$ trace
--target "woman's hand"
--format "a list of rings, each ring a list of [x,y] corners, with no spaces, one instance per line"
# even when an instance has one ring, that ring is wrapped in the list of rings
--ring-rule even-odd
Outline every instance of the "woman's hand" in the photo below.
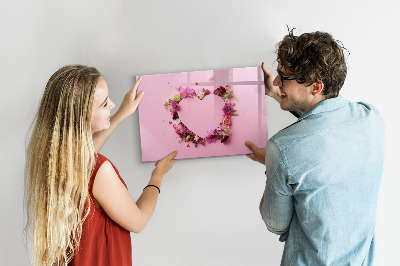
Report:
[[[272,73],[265,67],[264,62],[262,62],[261,67],[263,71],[264,75],[265,93],[265,95],[271,96],[272,97],[278,101],[280,104],[281,100],[281,96],[279,87],[273,85],[274,77]]]
[[[137,89],[139,85],[142,80],[142,76],[140,76],[133,86],[131,90],[127,92],[116,114],[120,115],[121,116],[123,120],[124,119],[135,112],[144,93],[142,90],[137,96],[136,93]]]
[[[175,151],[173,152],[162,159],[159,161],[155,163],[156,167],[153,171],[152,175],[155,176],[162,176],[168,172],[172,167],[175,162],[174,158],[175,158],[178,153],[178,151]]]
[[[109,137],[117,127],[124,119],[130,115],[135,112],[144,93],[140,92],[136,97],[136,91],[143,77],[139,77],[139,78],[135,83],[132,88],[125,96],[121,105],[118,110],[111,118],[110,123],[110,128],[94,133],[92,137],[94,146],[96,152],[99,152]]]

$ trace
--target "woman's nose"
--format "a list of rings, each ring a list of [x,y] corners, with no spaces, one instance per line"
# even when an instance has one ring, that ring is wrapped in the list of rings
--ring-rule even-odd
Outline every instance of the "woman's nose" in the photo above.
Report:
[[[110,99],[110,105],[109,103],[110,109],[112,109],[116,106],[115,105]]]

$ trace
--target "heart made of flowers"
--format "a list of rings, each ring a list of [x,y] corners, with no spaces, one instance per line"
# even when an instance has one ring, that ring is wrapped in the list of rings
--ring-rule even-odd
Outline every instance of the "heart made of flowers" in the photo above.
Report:
[[[204,145],[207,143],[211,144],[219,141],[225,144],[227,143],[230,135],[230,127],[232,124],[231,116],[236,116],[237,114],[234,108],[235,104],[231,102],[235,97],[232,90],[230,90],[229,84],[225,87],[221,86],[213,91],[213,94],[222,98],[224,105],[222,109],[223,113],[221,121],[217,127],[208,131],[206,137],[202,137],[192,131],[180,120],[178,112],[182,109],[179,104],[183,99],[196,97],[200,100],[202,100],[211,93],[208,89],[202,89],[198,91],[188,87],[184,88],[180,87],[178,88],[179,92],[173,98],[169,99],[164,103],[164,107],[169,110],[172,116],[172,121],[169,122],[173,127],[179,137],[181,142],[188,142],[188,147],[190,147],[189,142],[193,143],[196,148],[198,144]]]
[[[190,131],[194,132],[200,137],[205,138],[208,134],[207,132],[215,128],[220,124],[223,113],[222,108],[225,104],[223,100],[219,97],[211,93],[205,97],[201,100],[197,97],[189,97],[185,98],[179,102],[180,110],[176,112],[178,113],[179,119]],[[174,122],[176,121],[170,119],[166,121],[170,121]],[[179,141],[179,137],[175,138]]]

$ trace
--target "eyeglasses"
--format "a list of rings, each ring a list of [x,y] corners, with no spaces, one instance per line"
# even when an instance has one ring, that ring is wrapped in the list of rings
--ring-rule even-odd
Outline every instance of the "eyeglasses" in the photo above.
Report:
[[[294,77],[287,77],[283,76],[282,72],[279,70],[277,70],[280,80],[282,86],[283,88],[283,81],[286,80],[295,80],[298,78]]]

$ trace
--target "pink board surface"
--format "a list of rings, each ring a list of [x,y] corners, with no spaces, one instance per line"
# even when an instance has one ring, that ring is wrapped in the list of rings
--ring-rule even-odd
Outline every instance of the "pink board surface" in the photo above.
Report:
[[[144,75],[137,92],[144,91],[144,95],[138,107],[139,115],[142,161],[157,161],[173,151],[178,150],[177,159],[246,154],[250,152],[244,144],[245,140],[250,140],[260,147],[264,147],[268,137],[267,130],[266,111],[264,91],[263,74],[260,67],[248,67],[219,70],[214,70],[151,75]],[[185,126],[183,130],[188,135],[182,135],[182,123]],[[171,107],[174,101],[175,107]]]

